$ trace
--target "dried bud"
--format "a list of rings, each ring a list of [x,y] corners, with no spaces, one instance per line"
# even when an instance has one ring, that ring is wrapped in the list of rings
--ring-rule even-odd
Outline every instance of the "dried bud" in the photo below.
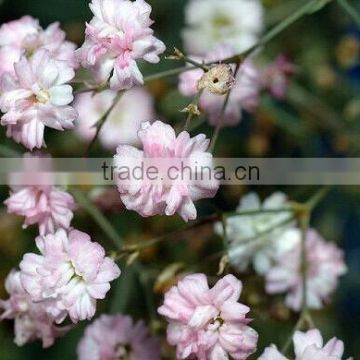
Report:
[[[230,65],[226,64],[220,64],[212,67],[209,71],[204,73],[204,74],[201,78],[198,83],[198,91],[206,89],[210,92],[217,95],[223,95],[227,93],[233,85],[235,83],[235,79]]]
[[[192,103],[183,109],[179,111],[185,113],[191,113],[192,115],[199,116],[201,115],[201,113],[197,105],[197,104]]]

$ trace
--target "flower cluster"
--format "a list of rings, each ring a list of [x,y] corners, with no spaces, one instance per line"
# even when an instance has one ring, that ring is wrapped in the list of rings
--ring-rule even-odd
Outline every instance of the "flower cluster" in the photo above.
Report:
[[[334,337],[324,345],[320,331],[316,329],[313,329],[306,332],[296,331],[294,334],[293,339],[295,355],[295,360],[308,360],[312,359],[331,360],[341,360],[344,352],[344,345],[342,341]],[[279,352],[275,345],[271,345],[273,346],[266,348],[263,354],[257,360],[289,360]]]
[[[2,113],[1,124],[7,127],[7,136],[22,144],[29,149],[40,148],[44,146],[44,131],[46,126],[57,130],[72,129],[74,121],[77,117],[77,112],[70,105],[73,99],[72,88],[68,83],[75,77],[74,69],[77,65],[74,55],[75,46],[65,40],[64,34],[59,28],[57,23],[50,25],[48,29],[42,30],[37,21],[30,17],[24,17],[19,20],[2,25],[0,29],[0,59],[4,61],[1,65],[0,96],[0,108]]]
[[[79,360],[98,360],[121,359],[139,360],[143,359],[150,360],[160,360],[160,356],[159,339],[150,335],[142,320],[134,324],[132,319],[128,316],[120,315],[103,315],[86,328],[83,338],[80,341],[78,347],[78,356]]]
[[[142,88],[136,87],[125,92],[112,111],[107,118],[106,122],[99,133],[99,140],[104,147],[111,150],[115,149],[119,144],[138,145],[139,141],[137,134],[142,122],[149,121],[155,118],[155,113],[153,99],[149,92]],[[78,95],[75,99],[74,106],[79,114],[76,130],[80,137],[86,140],[92,140],[96,132],[95,124],[106,112],[109,108],[114,100],[116,93],[110,90],[107,90],[95,95],[87,93]]]
[[[153,35],[153,31],[150,27],[153,22],[150,18],[151,6],[143,0],[129,1],[131,0],[93,0],[89,6],[94,16],[86,28],[86,39],[83,45],[78,51],[78,56],[82,65],[86,68],[93,70],[97,82],[101,84],[107,82],[110,78],[110,87],[114,90],[130,89],[134,86],[143,84],[143,77],[138,67],[137,60],[142,59],[151,63],[156,63],[160,60],[159,55],[165,51],[165,45]]]
[[[177,213],[186,221],[196,219],[197,213],[194,201],[215,196],[219,185],[216,181],[191,182],[191,178],[177,179],[172,182],[162,181],[156,183],[145,177],[137,181],[133,179],[122,180],[118,175],[118,188],[122,201],[127,209],[136,211],[143,216],[151,216],[159,214],[173,215]],[[170,164],[178,159],[185,161],[195,174],[197,167],[206,166],[212,167],[212,156],[207,150],[210,141],[202,134],[190,138],[189,132],[183,131],[177,137],[172,126],[157,121],[152,124],[148,122],[142,124],[138,135],[143,147],[143,151],[128,145],[120,145],[114,158],[117,169],[121,168],[126,165],[134,164],[145,160],[154,159],[154,165],[162,166],[158,162],[162,160]]]
[[[56,233],[37,237],[36,245],[41,255],[32,253],[25,254],[20,264],[20,275],[22,284],[33,302],[43,302],[47,312],[57,323],[61,323],[68,315],[72,321],[76,323],[80,320],[90,319],[94,316],[96,309],[96,299],[103,299],[110,288],[110,282],[120,276],[120,271],[118,267],[110,258],[105,256],[105,251],[101,245],[92,241],[88,235],[76,230],[72,230],[68,233],[60,228]]]
[[[0,300],[0,307],[3,311],[0,317],[0,320],[7,319],[14,319],[15,321],[14,329],[15,335],[15,343],[20,346],[37,339],[42,339],[43,347],[45,348],[53,345],[55,338],[63,335],[71,328],[68,326],[60,327],[55,325],[52,317],[47,314],[45,306],[41,303],[33,303],[29,295],[25,290],[20,279],[20,272],[13,270],[7,277],[5,283],[6,290],[10,296],[10,297],[7,301]]]
[[[249,320],[246,316],[250,309],[238,301],[242,288],[242,283],[231,275],[227,275],[216,283],[214,287],[209,288],[205,274],[194,274],[185,277],[165,294],[164,304],[157,310],[161,315],[165,316],[169,323],[167,331],[167,338],[169,343],[177,347],[177,359],[186,359],[194,355],[198,360],[215,359],[226,359],[230,356],[235,359],[245,359],[256,350],[258,336],[255,330],[248,326]]]
[[[260,214],[242,215],[229,217],[226,221],[226,235],[229,259],[232,266],[237,270],[241,272],[246,270],[251,262],[255,270],[258,274],[263,275],[267,273],[272,265],[272,260],[275,255],[292,248],[294,244],[290,241],[284,241],[280,240],[282,233],[288,228],[294,226],[294,221],[291,221],[291,213],[286,211],[282,212],[270,212],[288,208],[288,201],[286,195],[280,192],[275,192],[261,203],[261,201],[257,194],[253,192],[243,196],[236,210],[238,213],[249,211],[265,211]],[[223,227],[221,223],[215,223],[215,230],[219,235],[223,235]],[[280,228],[276,226],[283,224]]]
[[[322,308],[324,301],[328,301],[329,297],[337,287],[338,278],[346,273],[347,269],[344,261],[344,257],[343,253],[335,244],[327,242],[314,230],[310,229],[307,233],[305,242],[306,250],[306,293],[307,297],[306,301],[309,308],[318,309]],[[285,243],[291,243],[295,245],[286,251],[280,252],[274,256],[274,263],[265,276],[267,292],[271,294],[280,293],[287,293],[286,300],[286,304],[291,308],[297,311],[301,309],[303,294],[303,285],[301,267],[301,231],[298,229],[289,229],[282,237],[279,241]]]
[[[225,44],[233,46],[237,53],[242,52],[247,50],[256,43],[263,28],[263,11],[261,1],[257,0],[190,0],[186,6],[185,15],[186,27],[183,32],[183,37],[185,48],[189,53],[198,54],[203,54],[210,49],[220,44]]]

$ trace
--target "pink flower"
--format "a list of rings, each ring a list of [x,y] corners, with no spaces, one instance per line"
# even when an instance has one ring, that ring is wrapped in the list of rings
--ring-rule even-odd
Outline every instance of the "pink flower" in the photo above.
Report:
[[[309,308],[319,309],[323,307],[323,302],[327,301],[332,292],[336,289],[338,281],[338,277],[345,274],[347,270],[344,260],[343,252],[337,248],[335,244],[327,242],[314,230],[309,230],[306,239],[307,282],[307,304]],[[301,233],[299,229],[290,229],[282,236],[289,237],[297,237],[297,241],[292,249],[283,253],[279,253],[274,260],[274,266],[270,269],[266,275],[266,291],[271,294],[282,293],[287,292],[286,303],[293,310],[298,311],[301,309],[303,292],[303,286],[301,270]]]
[[[152,125],[148,122],[143,123],[138,135],[144,147],[142,151],[127,145],[120,145],[114,158],[118,170],[117,183],[121,199],[127,209],[136,211],[143,216],[151,216],[159,214],[173,215],[177,213],[186,221],[196,219],[197,215],[194,201],[215,196],[219,185],[217,181],[206,179],[197,181],[202,167],[212,168],[212,155],[207,150],[209,143],[204,134],[197,135],[193,138],[184,130],[177,137],[174,130],[171,126],[157,120]],[[140,179],[131,178],[123,179],[120,169],[127,167],[132,169],[143,162],[154,168],[160,173],[163,167],[167,170],[164,177],[157,177],[155,182],[150,177],[144,176]],[[181,165],[188,167],[187,174],[181,172]],[[170,174],[171,167],[174,171]]]
[[[344,349],[344,345],[342,341],[334,337],[323,346],[323,339],[319,330],[317,329],[313,329],[306,332],[295,331],[293,338],[294,348],[296,357],[295,360],[342,360]],[[289,360],[279,352],[275,345],[271,345],[273,346],[266,348],[263,354],[257,360]]]
[[[49,317],[45,310],[43,304],[32,302],[30,297],[26,292],[23,287],[20,280],[20,272],[12,270],[7,277],[5,283],[6,290],[11,297],[6,301],[0,300],[0,309],[5,310],[0,317],[0,320],[7,319],[15,319],[15,324],[14,328],[15,334],[15,342],[19,347],[26,343],[31,342],[37,339],[42,339],[43,348],[53,345],[55,338],[61,336],[67,332],[70,328],[69,326],[59,328],[53,323],[53,319]]]
[[[65,61],[73,68],[77,67],[77,62],[75,58],[75,51],[76,45],[65,40],[65,33],[59,27],[59,23],[52,23],[45,31],[41,28],[38,21],[30,16],[25,16],[21,18],[4,24],[0,28],[0,75],[6,72],[14,74],[14,64],[19,61],[22,56],[31,57],[34,52],[39,49],[45,49],[49,51],[52,58]]]
[[[289,83],[289,77],[296,73],[296,67],[291,63],[288,60],[284,55],[279,55],[274,62],[269,65],[262,71],[261,78],[262,88],[269,90],[273,97],[280,99],[284,99]]]
[[[228,103],[222,122],[222,126],[234,126],[242,119],[242,110],[252,111],[256,108],[260,89],[260,82],[259,73],[253,64],[251,60],[247,60],[241,66],[238,72],[235,80],[235,84],[232,88]],[[205,90],[200,98],[199,105],[201,110],[206,114],[211,125],[216,125],[221,118],[222,110],[226,95],[215,95]],[[198,82],[204,73],[202,69],[194,69],[182,73],[179,78],[179,91],[185,96],[194,96],[197,92],[197,86]],[[228,46],[219,46],[207,54],[204,58],[190,57],[199,62],[211,62],[220,61],[234,55],[234,50]]]
[[[85,333],[78,346],[78,356],[79,360],[113,360],[118,359],[141,360],[160,360],[160,346],[158,339],[150,335],[148,330],[142,321],[140,321],[134,324],[132,319],[128,316],[120,315],[103,315],[86,328]]]
[[[209,289],[205,274],[193,274],[186,277],[168,291],[165,295],[164,304],[157,310],[161,315],[165,316],[169,323],[167,331],[167,339],[170,344],[177,347],[177,359],[187,359],[190,355],[195,356],[200,360],[212,359],[216,360],[232,358],[240,360],[245,359],[256,350],[258,336],[255,330],[247,326],[250,320],[246,316],[250,309],[246,306],[237,302],[242,289],[242,283],[232,275],[228,275],[218,281],[214,287]]]
[[[1,124],[8,127],[8,136],[14,136],[15,140],[21,143],[31,150],[36,147],[39,148],[44,145],[44,130],[46,126],[59,130],[68,129],[73,127],[73,122],[77,117],[77,112],[69,104],[73,101],[72,87],[66,83],[70,81],[74,76],[74,70],[65,63],[67,62],[55,60],[50,57],[50,53],[46,50],[39,50],[28,60],[24,57],[14,65],[16,75],[4,74],[1,80],[1,85],[0,108],[4,114],[1,119]]]
[[[139,141],[137,133],[140,128],[140,124],[145,121],[149,121],[155,117],[153,97],[143,88],[133,88],[123,94],[118,103],[108,117],[99,134],[99,139],[103,146],[109,149],[115,149],[119,144],[138,145]],[[79,114],[78,125],[76,130],[80,137],[86,140],[92,140],[96,131],[95,124],[105,113],[111,105],[116,95],[115,91],[107,90],[93,96],[88,93],[81,94],[76,97],[74,105]]]
[[[39,231],[41,235],[45,235],[49,233],[54,233],[58,228],[69,229],[73,215],[73,211],[76,207],[73,197],[69,193],[59,190],[53,186],[27,186],[13,191],[8,199],[4,203],[7,207],[8,213],[20,215],[25,217],[24,228],[30,225],[37,224],[39,225]]]
[[[151,63],[156,63],[160,60],[158,55],[165,51],[165,45],[153,35],[153,30],[149,27],[154,23],[150,18],[151,6],[143,0],[129,1],[131,0],[91,0],[90,8],[94,15],[93,19],[87,25],[85,42],[78,51],[78,55],[83,66],[94,70],[97,82],[104,83],[110,79],[110,87],[114,90],[130,89],[131,87],[143,84],[143,77],[139,69],[136,61],[142,59]]]
[[[42,302],[46,308],[47,313],[53,317],[57,323],[62,322],[68,314],[74,323],[80,320],[90,319],[94,316],[96,309],[96,299],[103,299],[110,288],[110,282],[120,276],[120,270],[113,260],[105,256],[105,251],[100,244],[93,242],[87,234],[73,229],[68,234],[61,228],[56,233],[37,237],[36,243],[41,255],[31,253],[25,254],[20,264],[22,284],[34,302]]]

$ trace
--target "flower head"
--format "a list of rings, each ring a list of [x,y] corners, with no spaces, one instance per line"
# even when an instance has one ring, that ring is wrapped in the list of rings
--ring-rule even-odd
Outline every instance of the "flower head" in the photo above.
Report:
[[[263,27],[263,11],[261,1],[257,0],[191,0],[186,7],[185,12],[185,17],[186,27],[183,32],[183,38],[186,52],[197,54],[203,54],[211,48],[220,44],[225,44],[233,46],[236,52],[241,52],[247,50],[256,43]]]
[[[49,233],[54,233],[58,228],[69,229],[73,215],[73,211],[76,207],[73,197],[69,193],[59,190],[53,186],[27,186],[22,188],[14,190],[10,195],[10,197],[4,202],[7,207],[9,213],[20,215],[25,217],[24,228],[30,225],[38,224],[40,235],[45,235]]]
[[[159,177],[154,181],[145,176],[140,179],[123,179],[120,171],[117,177],[118,181],[118,188],[122,201],[127,209],[134,210],[143,216],[151,216],[159,214],[173,215],[177,213],[186,221],[195,219],[197,215],[194,201],[215,196],[218,188],[218,182],[210,179],[196,180],[201,177],[198,173],[203,167],[212,168],[212,156],[207,150],[210,141],[202,134],[190,138],[189,132],[183,131],[177,137],[172,126],[156,120],[152,125],[148,122],[142,124],[141,129],[138,133],[139,138],[143,146],[143,151],[127,145],[120,145],[114,158],[118,170],[126,166],[131,168],[136,165],[145,162],[160,173],[162,167],[166,168],[164,180]],[[181,165],[186,166],[187,170],[181,173]],[[177,174],[170,174],[171,170],[179,169]]]
[[[77,117],[77,112],[69,104],[73,101],[72,88],[68,83],[74,76],[74,70],[68,66],[66,62],[52,59],[49,51],[41,49],[36,52],[29,61],[25,56],[14,65],[15,75],[7,74],[2,75],[1,84],[0,109],[4,114],[1,119],[1,124],[8,127],[8,136],[13,136],[15,140],[31,150],[36,147],[39,148],[44,145],[44,130],[46,126],[59,130],[68,129],[73,127],[73,122]]]
[[[177,359],[186,359],[191,355],[196,356],[199,360],[214,359],[227,359],[229,355],[237,360],[245,359],[256,350],[258,334],[248,326],[249,320],[246,316],[250,309],[238,301],[242,288],[242,283],[231,275],[227,275],[216,283],[214,287],[209,288],[205,274],[193,274],[186,277],[168,291],[165,295],[164,304],[157,310],[161,315],[165,316],[169,323],[167,331],[167,338],[169,343],[177,347]]]
[[[265,274],[271,267],[274,254],[291,249],[296,241],[291,238],[287,239],[282,238],[279,236],[294,224],[291,221],[291,213],[286,212],[270,213],[272,212],[246,216],[235,216],[229,217],[226,221],[226,236],[228,243],[228,254],[231,264],[239,271],[245,271],[251,262],[258,274]],[[261,201],[256,193],[249,193],[242,198],[236,211],[274,210],[288,207],[288,201],[286,195],[280,192],[275,192],[261,203]],[[218,234],[223,235],[223,225],[218,222],[215,226],[215,230]],[[282,227],[272,230],[272,228],[283,223]]]
[[[345,274],[347,270],[344,260],[343,252],[334,244],[325,241],[315,230],[312,229],[307,232],[306,240],[307,288],[307,305],[309,308],[320,309],[337,287],[338,277]],[[280,252],[274,257],[275,262],[266,275],[266,289],[269,294],[281,293],[287,293],[286,300],[286,304],[292,309],[298,311],[301,309],[303,293],[303,284],[301,268],[301,231],[298,229],[289,229],[281,236],[285,237],[281,241],[286,242],[289,238],[294,246],[289,250]]]
[[[155,111],[152,97],[145,89],[137,87],[130,90],[124,93],[113,110],[109,115],[99,134],[99,140],[103,146],[109,149],[115,149],[120,144],[135,145],[139,145],[139,139],[137,135],[141,123],[145,121],[149,121],[155,117]],[[110,90],[99,93],[93,96],[88,93],[78,95],[75,100],[74,107],[79,113],[76,130],[80,137],[87,140],[91,140],[95,135],[96,131],[95,124],[105,113],[111,105],[116,93]]]
[[[316,360],[314,359],[323,360],[341,360],[344,352],[344,345],[342,341],[334,337],[324,345],[322,336],[318,329],[313,329],[306,332],[296,331],[293,337],[294,348],[296,357],[295,360]],[[264,353],[257,360],[289,360],[279,352],[275,345],[273,345],[265,349]]]
[[[129,1],[131,0],[92,0],[90,8],[94,16],[86,28],[86,38],[84,43],[78,51],[78,55],[83,66],[92,69],[95,73],[97,82],[104,83],[110,79],[110,87],[114,90],[118,90],[129,89],[134,86],[143,84],[143,77],[139,69],[136,61],[142,59],[151,63],[157,63],[159,60],[159,55],[165,51],[165,45],[153,35],[153,31],[150,27],[153,22],[150,18],[151,6],[143,0]]]
[[[54,234],[49,234],[45,236],[40,236],[35,240],[41,255],[31,253],[25,254],[20,264],[22,284],[33,301],[42,302],[46,305],[46,311],[60,324],[68,314],[73,322],[92,318],[96,310],[96,299],[103,299],[110,288],[110,282],[120,276],[120,269],[110,258],[105,256],[105,251],[100,244],[93,242],[87,234],[73,229],[67,234],[64,229],[60,229]]]
[[[77,63],[75,56],[75,51],[76,45],[68,41],[65,41],[65,33],[59,27],[59,23],[54,23],[44,30],[40,26],[38,21],[30,16],[24,16],[22,18],[5,23],[0,28],[0,75],[7,73],[15,74],[14,68],[14,64],[20,60],[23,55],[29,58],[39,49],[45,49],[49,51],[52,58],[59,60],[66,61],[70,67],[77,68]]]
[[[289,83],[289,77],[296,73],[296,69],[295,65],[289,62],[287,58],[283,55],[279,55],[274,62],[269,65],[262,71],[261,78],[262,88],[269,90],[273,97],[280,99],[284,99]]]
[[[38,339],[42,340],[43,347],[48,347],[53,345],[55,338],[64,335],[70,328],[69,326],[63,327],[55,326],[53,319],[46,313],[45,308],[42,303],[34,303],[23,287],[20,280],[20,272],[13,270],[7,277],[5,283],[6,290],[11,297],[6,301],[0,300],[0,307],[3,311],[0,317],[0,320],[7,319],[14,319],[15,323],[14,329],[15,333],[15,343],[20,346]]]
[[[226,95],[219,95],[212,92],[205,88],[200,98],[199,103],[200,109],[206,114],[211,125],[216,125],[220,120],[222,126],[233,126],[239,123],[242,117],[242,110],[252,111],[257,107],[260,85],[259,72],[250,60],[243,62],[238,71],[235,79],[231,79],[231,91],[225,112],[226,113],[222,114]],[[182,73],[179,77],[179,91],[185,96],[194,96],[198,91],[198,86],[200,81],[204,75],[204,71],[200,69],[194,69]],[[231,56],[235,53],[232,47],[221,45],[209,52],[203,57],[190,57],[199,62],[216,62]],[[236,69],[232,66],[232,72]],[[215,79],[219,82],[219,77]]]
[[[141,320],[135,324],[129,316],[119,315],[103,315],[86,328],[85,333],[78,346],[78,354],[79,360],[111,360],[120,359],[139,360],[143,359],[150,360],[160,360],[159,342],[157,338],[150,336],[149,331]]]

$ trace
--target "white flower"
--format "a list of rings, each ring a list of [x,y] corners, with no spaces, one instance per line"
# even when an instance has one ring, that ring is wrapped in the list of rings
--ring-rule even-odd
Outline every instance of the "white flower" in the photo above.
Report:
[[[273,254],[289,249],[294,245],[292,239],[288,241],[279,241],[280,235],[287,229],[293,226],[290,212],[283,212],[273,213],[270,212],[261,214],[229,217],[226,221],[226,236],[228,243],[228,254],[231,264],[239,271],[245,271],[251,261],[257,273],[264,274],[271,266]],[[261,201],[256,193],[250,193],[243,197],[237,209],[239,212],[243,211],[267,209],[276,209],[288,207],[288,201],[286,195],[280,192],[275,192],[261,204]],[[221,222],[215,225],[215,230],[219,235],[223,235],[223,228]],[[277,225],[285,222],[288,218],[289,223],[274,229]]]
[[[256,43],[263,27],[263,9],[259,0],[191,0],[188,4],[185,11],[185,21],[187,26],[183,31],[183,38],[186,51],[195,54],[201,54],[220,44],[225,44],[232,45],[239,52],[245,51]]]

